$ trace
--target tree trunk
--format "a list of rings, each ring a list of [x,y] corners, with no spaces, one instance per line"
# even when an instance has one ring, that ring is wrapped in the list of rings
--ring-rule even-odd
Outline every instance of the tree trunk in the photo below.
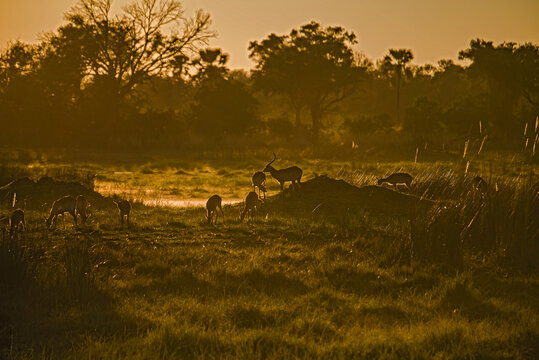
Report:
[[[313,145],[317,145],[319,144],[320,126],[321,115],[320,111],[315,110],[311,110],[312,126],[311,130],[312,141]]]
[[[295,125],[296,132],[300,132],[299,131],[301,124],[301,107],[297,106],[295,108],[295,122],[294,127]]]
[[[396,122],[399,127],[401,125],[400,116],[400,69],[398,74],[397,72],[396,83],[396,116],[397,120]]]

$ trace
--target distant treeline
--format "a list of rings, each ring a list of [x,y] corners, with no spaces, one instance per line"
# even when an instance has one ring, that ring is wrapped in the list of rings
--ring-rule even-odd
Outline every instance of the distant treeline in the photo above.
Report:
[[[193,18],[185,18],[180,3],[174,0],[136,1],[118,16],[111,16],[109,0],[81,0],[66,16],[66,23],[54,31],[43,35],[39,44],[12,43],[0,53],[0,146],[21,147],[154,151],[265,148],[355,148],[363,149],[393,147],[448,149],[462,148],[465,141],[485,142],[492,148],[524,149],[531,152],[538,143],[536,119],[539,113],[539,48],[537,44],[494,43],[477,38],[458,54],[469,65],[461,66],[450,60],[440,60],[437,65],[412,66],[413,52],[407,49],[390,49],[383,59],[373,61],[355,51],[356,35],[340,27],[324,27],[314,21],[293,30],[287,35],[271,34],[261,41],[252,41],[248,48],[255,67],[251,72],[231,71],[227,66],[228,55],[221,50],[206,48],[212,36],[210,16],[200,10]]]

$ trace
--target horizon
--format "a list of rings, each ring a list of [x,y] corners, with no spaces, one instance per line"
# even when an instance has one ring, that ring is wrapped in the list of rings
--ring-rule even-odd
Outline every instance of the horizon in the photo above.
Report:
[[[407,48],[413,52],[415,65],[435,64],[442,59],[450,59],[458,62],[458,52],[468,47],[470,40],[480,38],[497,44],[502,42],[539,43],[539,29],[533,15],[539,13],[539,2],[531,0],[519,0],[517,5],[503,1],[482,1],[469,4],[462,0],[448,4],[433,3],[427,0],[416,0],[408,4],[370,1],[341,1],[339,6],[328,7],[327,2],[316,0],[307,2],[303,0],[290,3],[280,0],[270,3],[257,4],[244,0],[237,0],[225,3],[215,0],[187,0],[182,2],[187,18],[199,7],[212,16],[212,28],[218,36],[210,40],[209,47],[218,47],[230,56],[228,66],[233,69],[251,70],[254,64],[248,57],[248,45],[250,41],[260,41],[272,33],[283,35],[298,27],[311,21],[317,21],[323,26],[341,26],[357,35],[358,43],[354,49],[375,61],[382,58],[390,48]],[[43,9],[34,5],[35,1],[25,0],[15,3],[0,2],[0,48],[5,49],[10,42],[19,40],[33,44],[38,41],[40,34],[55,30],[65,22],[64,15],[77,1],[73,0],[54,0],[49,3],[49,8]],[[115,0],[112,5],[115,13],[132,1],[124,0]],[[446,26],[457,22],[459,27]]]

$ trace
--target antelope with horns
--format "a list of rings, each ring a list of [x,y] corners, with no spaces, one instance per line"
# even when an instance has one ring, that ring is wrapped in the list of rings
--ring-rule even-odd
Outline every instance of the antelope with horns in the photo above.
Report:
[[[284,187],[285,182],[289,181],[293,184],[297,183],[299,186],[302,175],[302,171],[299,167],[295,166],[290,167],[283,169],[278,169],[278,170],[270,165],[276,160],[276,156],[274,152],[274,159],[267,164],[263,171],[264,172],[269,172],[280,184],[282,191]]]
[[[129,221],[130,217],[131,205],[129,201],[127,200],[123,200],[117,201],[113,200],[117,207],[119,211],[120,217],[120,224],[122,228],[124,223],[124,217],[126,220],[127,226],[129,229]]]
[[[248,218],[252,220],[254,215],[258,212],[258,207],[261,202],[256,192],[252,191],[247,196],[245,200],[245,204],[240,216],[240,222],[244,219],[246,214],[248,214]]]
[[[410,185],[413,179],[413,178],[410,174],[406,173],[394,173],[385,178],[381,178],[377,179],[378,181],[378,185],[382,185],[384,183],[388,183],[394,186],[396,191],[397,189],[397,185],[400,184],[404,184],[409,188],[407,189],[411,189]]]
[[[261,190],[264,194],[264,200],[266,196],[266,191],[267,191],[264,185],[266,178],[266,177],[265,173],[261,171],[258,171],[253,174],[252,179],[253,191],[256,191],[256,187],[258,187],[259,191],[259,196]]]
[[[22,225],[22,229],[26,230],[26,226],[25,221],[24,214],[23,210],[19,209],[15,209],[12,213],[10,217],[10,222],[9,220],[10,226],[9,234],[10,238],[13,234],[13,233],[19,230],[19,225],[23,224]]]
[[[76,227],[77,223],[76,204],[76,200],[73,196],[69,195],[58,199],[53,202],[48,218],[45,218],[46,222],[47,228],[51,228],[52,223],[55,227],[58,215],[62,215],[63,222],[65,227],[65,222],[64,215],[66,212],[71,214],[74,220]]]
[[[217,224],[217,222],[219,214],[217,210],[218,209],[219,209],[221,214],[223,223],[224,223],[224,214],[222,208],[222,200],[220,196],[218,195],[212,195],[208,200],[206,204],[206,207],[207,213],[206,217],[208,224],[212,224],[212,220],[215,216],[215,224]]]

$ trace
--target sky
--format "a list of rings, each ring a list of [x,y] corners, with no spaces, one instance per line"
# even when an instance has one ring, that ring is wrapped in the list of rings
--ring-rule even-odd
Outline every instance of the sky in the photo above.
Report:
[[[221,48],[230,55],[229,66],[234,69],[240,68],[249,69],[255,64],[248,58],[248,45],[250,41],[264,39],[269,33],[288,34],[292,29],[314,20],[325,26],[339,25],[356,34],[359,39],[355,49],[373,60],[382,58],[390,48],[407,48],[413,50],[415,64],[436,64],[439,59],[457,59],[459,50],[467,48],[471,39],[480,38],[498,43],[504,41],[539,43],[539,0],[335,0],[181,0],[187,16],[193,15],[196,9],[202,9],[211,14],[213,21],[212,29],[219,35],[211,41],[210,46]],[[34,43],[44,31],[52,31],[65,22],[63,15],[77,0],[0,0],[0,48],[4,49],[9,41],[18,40]],[[115,0],[113,9],[117,11],[133,0]]]

